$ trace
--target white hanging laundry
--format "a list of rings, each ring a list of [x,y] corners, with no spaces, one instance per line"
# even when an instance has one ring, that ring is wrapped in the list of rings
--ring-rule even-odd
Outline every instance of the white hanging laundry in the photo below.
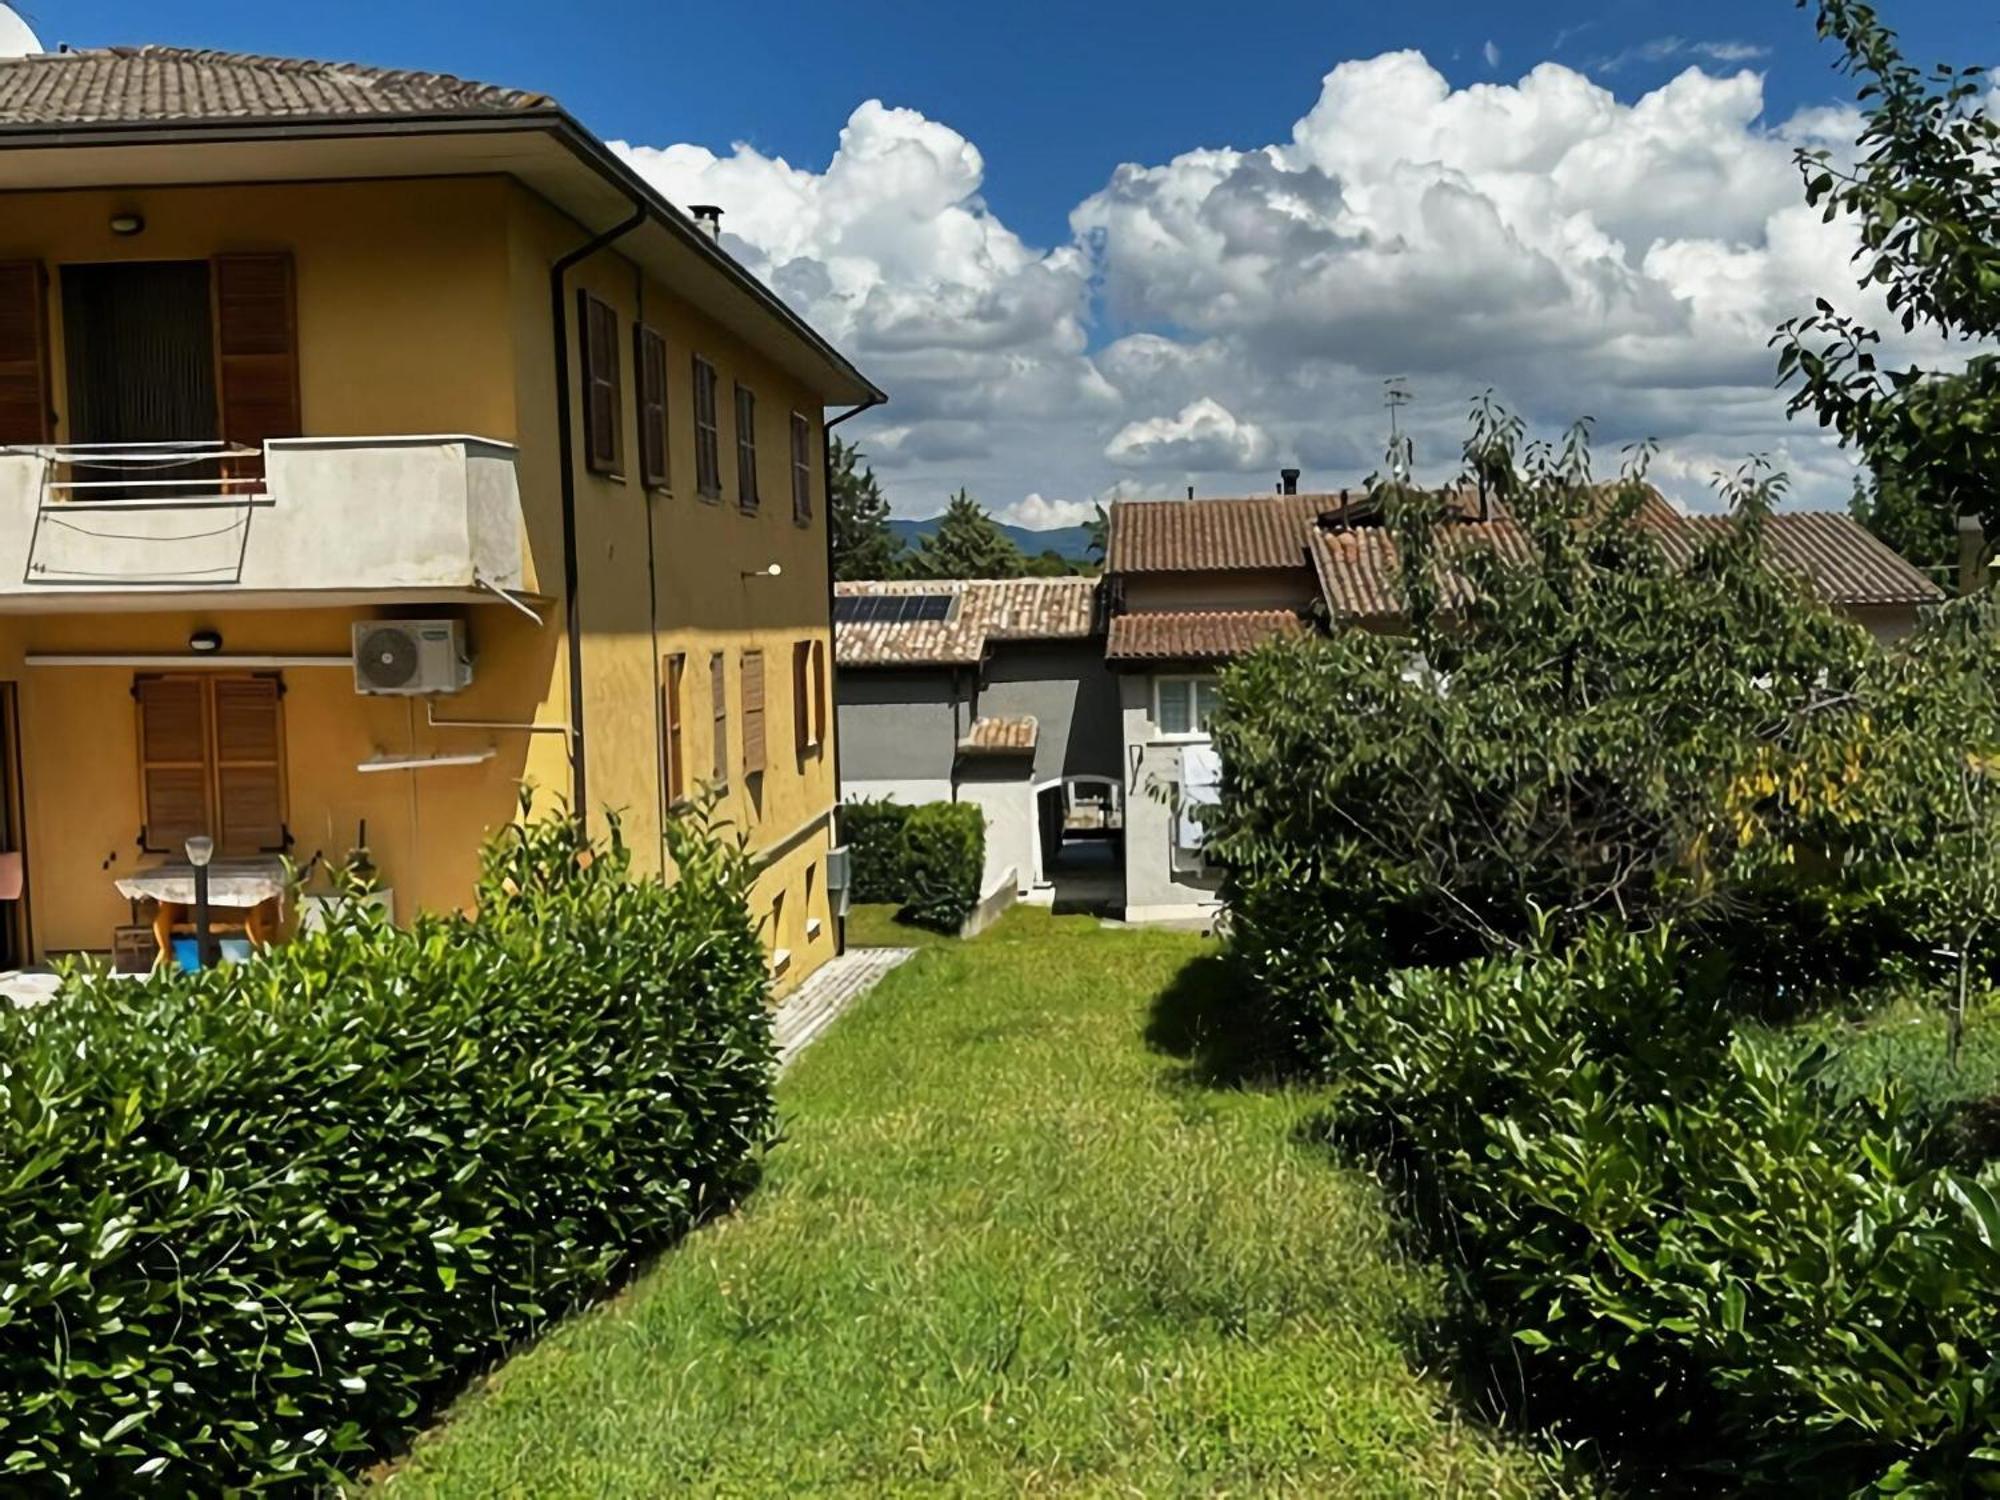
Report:
[[[1219,804],[1221,795],[1221,763],[1219,753],[1210,745],[1192,745],[1181,750],[1181,785],[1180,806],[1177,819],[1177,846],[1187,850],[1199,850],[1205,846],[1206,834],[1201,821],[1203,810]]]

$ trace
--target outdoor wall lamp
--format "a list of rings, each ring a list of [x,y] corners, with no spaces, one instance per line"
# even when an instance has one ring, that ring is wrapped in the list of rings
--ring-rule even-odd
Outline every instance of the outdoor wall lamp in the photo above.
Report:
[[[132,211],[113,214],[109,221],[109,227],[114,234],[121,236],[133,236],[142,233],[147,223],[142,215]]]
[[[743,570],[741,576],[746,579],[767,577],[776,578],[782,576],[782,564],[774,562],[763,568],[752,570]]]
[[[192,653],[211,654],[220,651],[224,640],[219,632],[213,629],[201,629],[193,632],[188,639],[188,648]]]

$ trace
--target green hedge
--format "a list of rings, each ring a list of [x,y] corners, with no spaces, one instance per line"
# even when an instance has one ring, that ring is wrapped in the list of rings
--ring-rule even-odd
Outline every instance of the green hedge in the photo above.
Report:
[[[904,884],[904,917],[947,932],[956,931],[978,905],[984,860],[984,815],[974,804],[935,802],[913,808],[900,834],[900,860]]]
[[[900,845],[903,828],[912,807],[886,800],[866,800],[842,804],[839,815],[842,842],[851,850],[851,899],[863,903],[901,903],[905,886]]]
[[[481,1362],[606,1288],[625,1268],[746,1191],[773,1126],[764,958],[745,901],[750,873],[742,856],[685,827],[671,831],[677,881],[633,880],[619,842],[582,850],[571,823],[514,826],[484,852],[477,919],[426,916],[405,932],[357,914],[251,963],[143,982],[85,979],[39,1010],[0,1010],[0,1389],[0,1481],[17,1488],[103,1494],[146,1485],[168,1493],[315,1483],[393,1449]]]
[[[904,919],[949,932],[956,931],[978,905],[984,862],[984,816],[973,804],[944,802],[908,805],[885,801],[861,801],[843,805],[840,815],[841,837],[851,851],[853,900],[897,904]]]
[[[1355,986],[1329,1005],[1325,1062],[1342,1083],[1336,1110],[1342,1132],[1385,1152],[1463,1289],[1488,1370],[1521,1372],[1526,1414],[1602,1444],[1631,1492],[1960,1494],[2000,1486],[2000,1211],[1993,1169],[1968,1177],[1929,1166],[1919,1117],[1893,1092],[1856,1097],[1816,1053],[1738,1038],[1707,980],[1672,941],[1596,931],[1567,953],[1483,961],[1455,970],[1405,970],[1378,986]]]

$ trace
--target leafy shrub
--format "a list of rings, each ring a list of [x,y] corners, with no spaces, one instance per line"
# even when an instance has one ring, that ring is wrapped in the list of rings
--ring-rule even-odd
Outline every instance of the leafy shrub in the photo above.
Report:
[[[1845,1099],[1822,1079],[1823,1056],[1733,1040],[1712,985],[1663,935],[1640,940],[1595,931],[1568,952],[1401,973],[1380,987],[1356,986],[1329,1008],[1328,1061],[1341,1079],[1340,1122],[1400,1157],[1413,1193],[1486,1327],[1499,1368],[1522,1358],[1533,1390],[1558,1375],[1556,1408],[1572,1427],[1609,1440],[1646,1493],[1677,1484],[1781,1493],[1850,1493],[1865,1485],[1953,1493],[2000,1480],[2000,1344],[1993,1315],[2000,1292],[2000,1213],[1992,1182],[1927,1169],[1914,1125],[1896,1094]]]
[[[906,883],[902,862],[901,835],[912,808],[884,799],[843,803],[838,814],[841,838],[851,852],[851,897],[855,902],[872,903],[901,902]]]
[[[976,804],[935,802],[913,807],[900,835],[900,863],[904,874],[903,915],[910,920],[945,931],[956,931],[979,903],[984,861],[984,816]]]
[[[150,1482],[172,1492],[315,1482],[393,1446],[479,1362],[605,1288],[621,1269],[744,1192],[773,1126],[764,958],[746,907],[746,859],[687,826],[670,830],[677,881],[632,880],[621,843],[584,847],[573,823],[546,822],[509,828],[484,851],[476,917],[425,916],[404,932],[356,912],[251,963],[139,982],[86,978],[40,1010],[0,1011],[0,1388],[0,1468],[11,1486],[105,1494]]]
[[[1307,1043],[1325,987],[1386,968],[1508,951],[1540,923],[1559,943],[1602,916],[1636,929],[1671,920],[1738,957],[1740,1004],[1764,1013],[1794,1012],[1902,965],[1966,992],[1968,976],[1995,965],[1993,910],[2000,909],[2000,613],[1989,599],[1942,609],[1904,650],[1885,653],[1857,624],[1838,618],[1765,554],[1763,525],[1780,483],[1752,471],[1731,490],[1738,516],[1685,557],[1670,558],[1644,519],[1650,500],[1636,471],[1611,486],[1594,484],[1580,437],[1562,451],[1531,450],[1523,473],[1513,472],[1513,427],[1487,416],[1468,453],[1516,522],[1504,552],[1437,518],[1436,499],[1389,485],[1376,493],[1396,536],[1408,636],[1354,630],[1272,643],[1223,674],[1214,733],[1226,774],[1212,845],[1222,861],[1240,956],[1279,1033]]]

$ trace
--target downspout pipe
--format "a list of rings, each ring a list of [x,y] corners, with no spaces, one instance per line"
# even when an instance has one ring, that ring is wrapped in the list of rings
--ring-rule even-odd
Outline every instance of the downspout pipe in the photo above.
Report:
[[[838,688],[837,637],[834,626],[835,574],[833,507],[833,484],[831,468],[832,429],[884,402],[886,397],[876,396],[822,423],[822,463],[826,540],[826,573],[828,640],[828,709],[833,751],[832,765],[835,814],[833,834],[838,839],[838,810],[841,800],[841,745],[837,721]],[[846,919],[836,915],[834,923],[837,956],[846,952]]]
[[[582,619],[580,605],[569,326],[566,277],[571,268],[604,249],[646,221],[645,205],[635,203],[631,215],[554,261],[550,279],[557,393],[557,434],[560,476],[560,509],[563,550],[563,579],[568,673],[571,770],[571,813],[586,828],[589,809],[583,687]]]

